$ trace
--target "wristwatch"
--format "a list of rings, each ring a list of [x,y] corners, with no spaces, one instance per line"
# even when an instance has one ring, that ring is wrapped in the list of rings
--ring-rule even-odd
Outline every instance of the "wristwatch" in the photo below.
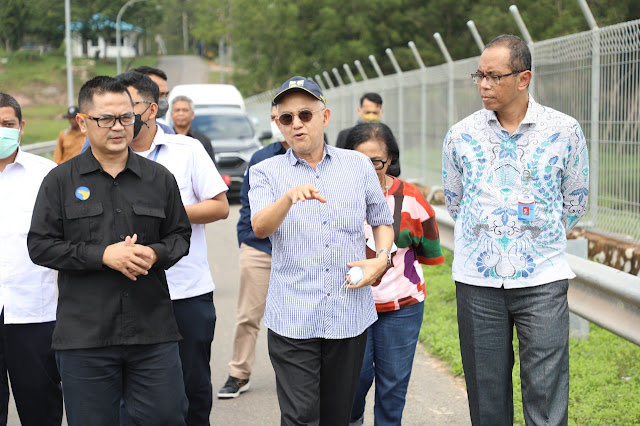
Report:
[[[391,260],[391,253],[389,250],[383,249],[381,249],[377,252],[376,257],[377,257],[382,253],[386,253],[388,257],[387,262],[387,267],[390,267],[392,263]]]

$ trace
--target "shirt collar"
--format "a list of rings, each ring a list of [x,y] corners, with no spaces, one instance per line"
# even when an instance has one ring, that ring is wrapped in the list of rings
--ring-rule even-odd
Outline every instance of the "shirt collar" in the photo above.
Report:
[[[80,174],[85,174],[93,172],[97,170],[104,170],[98,161],[95,157],[94,157],[90,148],[78,156],[78,168]],[[139,177],[141,177],[141,170],[138,155],[135,154],[129,146],[128,149],[128,158],[124,169],[129,169]]]
[[[302,161],[294,152],[292,148],[291,148],[286,151],[285,155],[290,165],[294,166]],[[324,161],[325,157],[331,158],[335,153],[336,148],[325,143],[324,142],[324,147],[323,154],[322,158],[320,162]]]
[[[152,143],[156,146],[162,145],[166,145],[166,134],[162,128],[162,127],[156,124],[156,134]]]
[[[519,125],[536,125],[542,108],[534,99],[530,93],[528,99],[528,107],[525,116]],[[484,111],[488,123],[496,124],[498,121],[495,111],[485,109]]]
[[[22,167],[26,169],[28,161],[28,157],[24,151],[22,150],[20,146],[19,145],[16,157],[14,160],[13,164],[18,164]]]

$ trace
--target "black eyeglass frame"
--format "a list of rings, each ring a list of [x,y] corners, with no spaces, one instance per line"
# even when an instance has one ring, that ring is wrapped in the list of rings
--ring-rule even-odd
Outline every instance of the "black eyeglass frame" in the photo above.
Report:
[[[385,165],[391,161],[391,160],[389,157],[386,161],[380,160],[379,159],[373,160],[370,159],[373,165],[375,170],[382,170],[385,166]],[[380,167],[377,167],[376,164],[380,164]]]
[[[116,121],[119,121],[122,126],[126,127],[134,124],[135,120],[135,114],[126,114],[119,116],[112,116],[98,117],[90,116],[86,114],[82,113],[78,113],[77,115],[96,121],[97,126],[101,128],[111,128],[116,125]],[[99,120],[113,120],[111,125],[101,125]],[[132,119],[131,123],[126,124],[122,122],[122,118],[130,118]]]
[[[482,81],[482,80],[486,79],[492,87],[500,85],[500,79],[503,77],[507,77],[512,75],[516,75],[527,70],[521,70],[517,71],[514,71],[510,73],[506,74],[496,75],[486,75],[482,73],[478,72],[472,73],[470,74],[475,85],[479,85]],[[495,84],[492,83],[492,79],[497,79]]]

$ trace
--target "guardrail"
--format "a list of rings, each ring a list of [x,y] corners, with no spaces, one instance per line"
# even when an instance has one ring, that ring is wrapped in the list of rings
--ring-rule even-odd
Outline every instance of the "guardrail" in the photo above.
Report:
[[[51,140],[47,141],[21,145],[22,150],[38,155],[53,153],[57,144],[57,140]]]
[[[570,283],[568,294],[569,307],[570,311],[635,344],[640,346],[640,278],[607,266],[578,257],[570,254],[566,254],[569,265],[576,276]],[[445,208],[434,206],[438,225],[441,246],[453,251],[454,243],[454,227],[455,223]]]

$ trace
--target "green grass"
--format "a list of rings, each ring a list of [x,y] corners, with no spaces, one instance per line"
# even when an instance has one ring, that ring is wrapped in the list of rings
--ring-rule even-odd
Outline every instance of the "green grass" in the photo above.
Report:
[[[27,123],[23,139],[25,144],[56,139],[59,131],[68,126],[68,121],[61,117],[67,110],[66,58],[57,52],[52,52],[42,55],[38,55],[31,52],[17,52],[10,54],[0,52],[0,57],[7,58],[7,64],[0,64],[0,91],[6,92],[17,98],[23,110],[23,117]],[[74,99],[77,99],[77,93],[84,82],[97,75],[116,75],[116,59],[100,60],[81,58],[73,58],[74,82]],[[157,62],[157,56],[135,58],[134,60],[124,58],[122,64],[123,71],[143,65],[155,66]]]
[[[589,338],[585,340],[570,339],[570,374],[569,425],[640,424],[640,347],[633,344],[591,323]],[[454,375],[462,376],[463,372],[459,349],[458,332],[456,313],[455,286],[451,278],[452,253],[445,250],[445,265],[424,267],[428,296],[425,303],[425,315],[420,335],[420,339],[431,353],[446,362]],[[514,337],[514,350],[517,356],[513,372],[515,425],[524,425],[521,400],[517,338]]]

